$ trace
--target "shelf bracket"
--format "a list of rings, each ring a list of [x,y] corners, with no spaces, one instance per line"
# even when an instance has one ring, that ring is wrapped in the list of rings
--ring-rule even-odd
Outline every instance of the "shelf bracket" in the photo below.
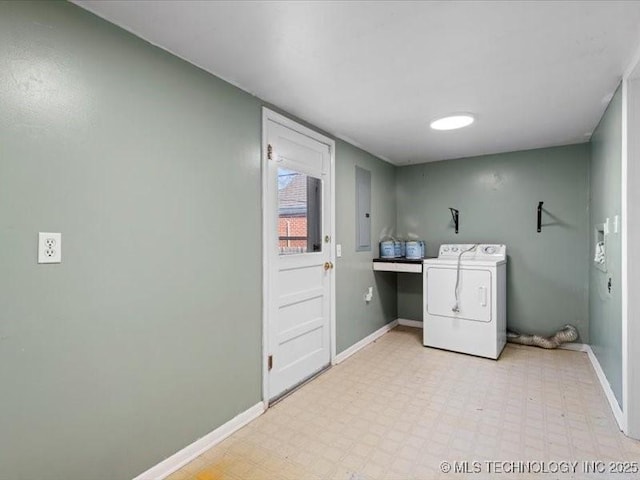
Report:
[[[451,208],[448,209],[452,212],[451,213],[455,228],[455,233],[458,234],[459,230],[459,212],[457,209],[449,207]]]
[[[538,204],[537,211],[537,231],[539,234],[542,230],[542,206],[544,202],[540,201]]]

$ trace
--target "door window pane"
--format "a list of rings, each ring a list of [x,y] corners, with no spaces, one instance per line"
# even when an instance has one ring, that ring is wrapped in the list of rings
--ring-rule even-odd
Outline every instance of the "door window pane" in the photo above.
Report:
[[[321,209],[322,201],[321,180],[293,170],[278,168],[278,233],[279,237],[278,246],[280,255],[297,254],[311,252],[320,252],[322,248]]]

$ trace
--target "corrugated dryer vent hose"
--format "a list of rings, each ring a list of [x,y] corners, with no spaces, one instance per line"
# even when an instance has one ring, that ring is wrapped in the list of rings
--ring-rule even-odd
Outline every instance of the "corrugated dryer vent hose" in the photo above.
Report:
[[[512,331],[507,332],[507,338],[508,342],[532,346],[535,346],[547,349],[555,349],[561,344],[575,341],[578,337],[578,330],[572,325],[567,324],[552,336],[550,337],[543,337],[539,335],[521,334]]]

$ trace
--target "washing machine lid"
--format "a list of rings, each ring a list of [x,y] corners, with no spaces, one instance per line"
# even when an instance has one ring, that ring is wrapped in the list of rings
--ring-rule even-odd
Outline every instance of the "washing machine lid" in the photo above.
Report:
[[[467,259],[463,258],[460,263],[461,268],[494,268],[499,265],[504,264],[507,262],[506,258],[501,260],[481,259],[483,260]],[[423,264],[425,268],[430,265],[447,266],[457,268],[458,261],[457,258],[432,258],[423,260]]]
[[[462,253],[462,260],[493,261],[498,262],[506,259],[506,246],[503,244],[441,244],[439,251],[438,258],[443,259],[457,259]]]
[[[424,264],[448,264],[457,265],[460,257],[460,264],[464,265],[481,267],[492,266],[496,266],[506,262],[506,246],[502,244],[441,244],[439,251],[439,256],[435,259],[426,259]]]

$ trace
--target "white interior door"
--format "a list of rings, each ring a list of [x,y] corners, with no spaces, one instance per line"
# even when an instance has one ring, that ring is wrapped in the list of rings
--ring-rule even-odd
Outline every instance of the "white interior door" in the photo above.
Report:
[[[266,332],[266,364],[267,399],[273,400],[328,366],[331,361],[331,331],[333,267],[332,258],[332,163],[331,146],[270,118],[265,121],[267,151],[265,169],[266,176],[265,227],[267,281]]]

